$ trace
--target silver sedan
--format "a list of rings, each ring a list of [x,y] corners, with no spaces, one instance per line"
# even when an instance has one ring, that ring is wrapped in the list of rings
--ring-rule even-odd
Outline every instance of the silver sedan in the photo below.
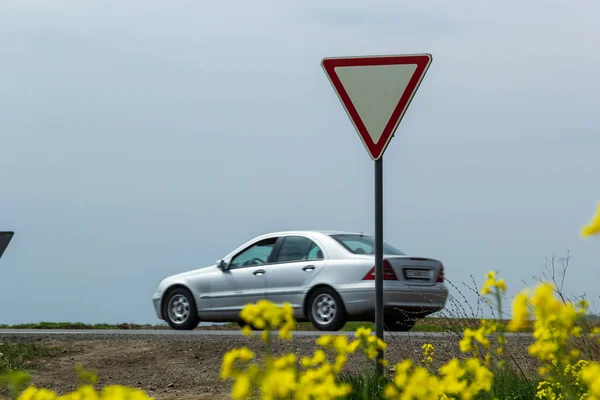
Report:
[[[166,321],[173,329],[184,330],[194,329],[201,321],[242,323],[239,315],[244,305],[266,299],[278,304],[289,302],[293,307],[297,321],[310,321],[318,330],[331,331],[340,330],[347,321],[373,321],[375,301],[374,237],[357,233],[313,231],[293,231],[267,234],[254,238],[236,249],[212,266],[170,276],[161,281],[152,299],[158,318]],[[429,258],[409,256],[384,242],[384,323],[389,331],[406,331],[411,329],[416,321],[444,308],[449,291],[444,283],[444,267],[440,261]]]

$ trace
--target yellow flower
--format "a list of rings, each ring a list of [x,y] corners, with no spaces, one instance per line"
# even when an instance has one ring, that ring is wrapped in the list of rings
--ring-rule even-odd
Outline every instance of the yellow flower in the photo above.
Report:
[[[574,304],[557,299],[554,294],[554,288],[551,284],[543,283],[537,287],[532,296],[522,293],[517,296],[513,304],[513,310],[514,316],[508,328],[513,331],[523,327],[529,314],[527,307],[530,303],[533,307],[533,313],[535,317],[533,324],[533,331],[534,343],[529,346],[529,354],[542,361],[539,372],[543,377],[556,366],[563,367],[570,364],[579,357],[579,352],[575,350],[568,350],[568,345],[572,337],[581,337],[581,327],[576,326],[577,319],[581,316],[581,308],[585,306],[584,302],[579,304],[579,311]]]
[[[496,280],[496,271],[489,271],[486,275],[487,280],[485,281],[481,291],[481,294],[485,296],[492,293],[492,289],[495,288],[501,293],[505,293],[507,289],[504,279]]]
[[[347,357],[346,354],[342,353],[343,354],[338,354],[336,357],[334,366],[334,370],[336,373],[340,373],[342,369],[345,365],[347,361]]]
[[[258,317],[251,321],[250,321],[256,328],[261,330],[267,328],[265,320],[259,317]]]
[[[254,353],[246,347],[243,347],[238,349],[234,349],[228,352],[224,355],[222,364],[221,369],[221,378],[224,379],[235,377],[240,374],[240,370],[236,364],[238,360],[243,363],[247,363],[249,361],[254,358]]]
[[[590,306],[590,302],[584,299],[580,299],[582,300],[579,300],[578,304],[577,304],[579,308],[583,310],[587,310]]]
[[[496,287],[498,287],[501,291],[505,293],[507,291],[507,287],[504,279],[501,279],[496,282]]]
[[[286,366],[285,368],[273,370],[268,375],[263,377],[261,386],[260,387],[261,394],[263,399],[285,399],[290,398],[297,388],[297,377],[296,370]]]
[[[391,383],[385,387],[384,392],[387,399],[448,399],[454,396],[463,399],[473,399],[481,393],[490,391],[493,380],[493,373],[475,357],[462,362],[457,359],[451,360],[439,369],[440,377],[430,373],[424,368],[419,366],[413,367],[411,360],[406,360],[396,365],[395,374]]]
[[[307,357],[303,357],[301,361],[302,366],[307,367],[311,367],[319,365],[326,362],[326,356],[325,352],[321,349],[317,349],[314,353],[312,358]]]
[[[241,374],[243,375],[238,376],[233,386],[231,395],[235,399],[243,399],[247,398],[250,394],[251,385],[251,381],[249,376],[245,374]]]
[[[513,306],[513,316],[512,320],[508,323],[508,329],[511,331],[516,331],[522,329],[526,327],[529,316],[529,311],[528,307],[529,301],[528,295],[524,292],[518,294],[514,297],[512,308]]]
[[[59,396],[54,392],[47,389],[31,386],[25,389],[17,398],[19,400],[151,400],[151,397],[141,390],[124,386],[116,385],[105,386],[99,394],[91,385],[86,384],[81,386],[75,391]]]
[[[291,329],[285,327],[280,330],[279,335],[280,339],[287,340],[292,339],[292,336]]]
[[[144,391],[137,389],[124,386],[116,385],[110,385],[102,389],[101,395],[101,399],[106,400],[126,399],[137,400],[151,400],[151,397],[147,395]],[[78,395],[77,399],[82,399]],[[89,391],[92,391],[91,386]]]
[[[319,346],[324,347],[330,346],[328,345],[333,341],[333,337],[329,335],[323,335],[316,340],[316,344]]]
[[[296,322],[293,316],[294,312],[293,308],[289,303],[285,303],[281,306],[267,300],[260,300],[255,303],[247,304],[240,313],[240,317],[249,325],[251,325],[258,329],[263,331],[261,334],[261,339],[266,342],[270,340],[270,330],[279,330],[279,337],[282,339],[291,339],[293,330]],[[243,334],[250,336],[251,332],[249,328],[244,328]]]
[[[252,336],[253,334],[251,327],[249,325],[245,325],[242,329],[242,333],[247,336]]]
[[[57,394],[54,392],[43,388],[39,389],[33,386],[30,386],[25,390],[21,393],[17,400],[53,400],[57,398]]]
[[[447,393],[461,393],[465,389],[467,385],[467,380],[460,380],[466,373],[462,367],[458,359],[453,359],[440,368],[440,373],[442,376],[442,385]]]
[[[582,380],[585,382],[589,389],[589,397],[586,399],[592,400],[596,400],[600,399],[600,363],[590,363],[582,368],[580,375]]]
[[[427,344],[423,344],[421,348],[422,348],[423,352],[422,353],[424,357],[421,361],[421,362],[427,366],[431,364],[433,361],[434,347],[432,344],[426,343]]]
[[[364,353],[371,359],[375,359],[380,349],[381,350],[386,350],[387,344],[382,340],[371,334],[372,332],[370,328],[364,327],[359,327],[355,333],[356,340],[346,346],[346,352],[351,353],[355,352],[358,348],[362,348]]]
[[[361,341],[359,340],[354,340],[347,346],[347,350],[349,353],[353,353],[360,347],[361,343]]]
[[[347,337],[342,335],[338,335],[340,336],[336,336],[333,342],[333,348],[339,352],[344,352],[346,349],[348,345]]]
[[[421,348],[425,351],[424,352],[428,354],[433,352],[435,348],[432,344],[428,343],[424,343]]]
[[[597,209],[595,214],[589,222],[581,229],[580,233],[582,237],[587,237],[592,235],[596,235],[600,233],[600,201],[597,204]]]
[[[270,330],[266,329],[261,332],[260,337],[262,341],[267,342],[269,340],[270,334]]]
[[[472,351],[472,339],[474,336],[474,332],[471,328],[466,328],[463,333],[463,339],[461,339],[459,343],[459,347],[461,352],[468,352]]]
[[[355,337],[359,337],[360,338],[364,337],[368,337],[371,333],[372,332],[370,328],[363,326],[362,326],[358,328],[355,333]]]

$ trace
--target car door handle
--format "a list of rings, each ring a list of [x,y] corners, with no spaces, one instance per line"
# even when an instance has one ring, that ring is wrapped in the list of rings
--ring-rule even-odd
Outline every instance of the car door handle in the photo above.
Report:
[[[260,269],[262,270],[257,270],[252,273],[257,276],[261,276],[265,274],[265,270],[264,270]]]
[[[303,266],[303,271],[312,271],[316,268],[315,267],[314,265],[309,265],[304,267]]]

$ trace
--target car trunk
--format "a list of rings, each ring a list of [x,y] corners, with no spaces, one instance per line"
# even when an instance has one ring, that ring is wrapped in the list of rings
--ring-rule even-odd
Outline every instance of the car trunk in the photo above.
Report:
[[[442,270],[443,273],[443,266],[440,261],[428,258],[404,256],[385,256],[383,260],[387,260],[392,267],[396,275],[399,282],[409,285],[431,286],[435,284]]]

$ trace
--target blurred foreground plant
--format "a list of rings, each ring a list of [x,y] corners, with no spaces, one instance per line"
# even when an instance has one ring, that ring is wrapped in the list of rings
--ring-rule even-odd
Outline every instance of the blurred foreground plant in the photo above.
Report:
[[[346,336],[321,336],[317,341],[318,348],[311,357],[297,358],[296,354],[289,354],[274,358],[270,353],[272,339],[270,330],[279,330],[279,338],[285,340],[291,339],[291,331],[295,325],[292,307],[287,303],[280,307],[266,300],[262,300],[254,304],[248,304],[239,314],[246,324],[243,331],[247,335],[252,336],[253,332],[250,326],[263,329],[260,336],[267,350],[261,363],[257,362],[255,355],[250,349],[244,347],[233,349],[224,355],[221,371],[221,379],[233,381],[231,396],[235,399],[246,399],[258,394],[264,399],[314,399],[332,399],[344,397],[350,393],[352,388],[350,384],[341,382],[340,373],[347,361],[348,355],[360,350],[370,359],[375,359],[379,349],[385,349],[387,344],[371,335],[369,329],[361,328],[356,331],[354,340],[350,341]]]
[[[495,384],[504,368],[505,346],[508,341],[504,332],[517,332],[526,327],[533,325],[533,342],[528,349],[529,354],[540,362],[538,376],[527,377],[538,383],[536,399],[577,399],[600,400],[600,364],[582,355],[573,339],[584,338],[596,342],[600,340],[600,329],[596,328],[585,331],[581,328],[588,306],[587,301],[568,302],[556,297],[552,285],[544,282],[532,290],[524,290],[513,298],[512,317],[508,323],[501,319],[483,320],[478,328],[466,329],[458,345],[467,358],[454,358],[437,368],[433,368],[435,349],[431,343],[422,345],[423,357],[420,365],[406,359],[393,366],[393,374],[384,380],[347,380],[342,374],[351,354],[361,354],[373,364],[379,350],[386,350],[386,343],[375,337],[369,328],[358,328],[353,337],[342,335],[323,335],[316,340],[317,349],[309,357],[299,357],[295,354],[271,355],[272,330],[279,330],[280,340],[290,340],[295,322],[292,308],[288,303],[281,306],[265,301],[247,305],[240,315],[249,326],[263,328],[260,337],[267,350],[261,359],[248,347],[235,348],[225,354],[221,367],[221,379],[232,382],[231,396],[235,399],[331,399],[354,398],[375,399],[374,395],[388,399],[447,399],[504,398],[496,392]],[[75,391],[61,396],[49,389],[31,386],[28,373],[14,371],[0,375],[0,383],[9,389],[11,398],[15,400],[147,400],[152,398],[139,389],[116,385],[107,386],[98,391],[93,386],[98,382],[95,374],[76,365],[81,386]],[[501,312],[503,295],[507,292],[505,282],[493,270],[487,274],[482,292]],[[356,382],[366,382],[377,387],[357,391]],[[252,336],[254,330],[245,328],[243,333]]]
[[[600,234],[600,202],[598,202],[596,212],[590,221],[585,225],[583,227],[580,232],[581,236],[586,237],[593,235],[597,235]]]
[[[110,385],[105,387],[98,391],[92,385],[97,382],[97,376],[93,372],[85,370],[80,366],[76,365],[75,370],[79,378],[80,385],[77,390],[63,395],[59,395],[55,392],[45,388],[38,388],[32,385],[26,387],[30,382],[30,377],[28,373],[20,371],[10,371],[0,375],[0,384],[9,388],[11,399],[16,400],[150,400],[152,398],[142,390],[125,386],[117,385]]]
[[[587,302],[571,303],[555,298],[551,284],[543,283],[533,291],[524,290],[513,299],[512,319],[507,323],[501,319],[483,320],[477,329],[465,329],[459,344],[460,351],[470,356],[465,359],[454,358],[436,369],[432,367],[435,347],[430,344],[423,345],[422,365],[414,364],[412,360],[404,360],[393,366],[394,373],[387,383],[377,382],[381,396],[387,399],[473,399],[483,395],[498,397],[494,392],[495,373],[505,367],[504,358],[507,339],[505,332],[517,332],[531,324],[530,317],[534,317],[534,342],[528,348],[529,354],[541,361],[538,378],[537,399],[579,399],[600,400],[600,364],[584,359],[571,340],[583,335],[578,323],[585,317]],[[332,399],[361,396],[361,392],[353,393],[354,388],[339,377],[350,355],[361,351],[369,360],[374,360],[379,349],[386,349],[386,344],[375,337],[369,329],[359,328],[351,340],[344,335],[335,336],[325,335],[316,339],[317,348],[312,356],[299,359],[294,353],[272,358],[270,351],[272,338],[270,330],[280,330],[279,338],[286,340],[291,338],[292,328],[295,324],[292,307],[288,304],[280,306],[264,300],[246,306],[240,315],[249,326],[264,328],[260,336],[268,350],[262,361],[258,360],[254,352],[245,347],[230,350],[223,358],[221,379],[233,381],[231,394],[234,399],[260,398],[265,399]],[[495,271],[487,273],[482,292],[497,309],[498,315],[502,317],[502,299],[507,289],[504,280],[498,279]],[[596,329],[586,335],[596,341],[600,336],[600,330]],[[363,399],[372,398],[372,390],[364,390]],[[244,328],[244,334],[253,335],[252,329]],[[492,345],[490,338],[496,336],[496,344]]]

